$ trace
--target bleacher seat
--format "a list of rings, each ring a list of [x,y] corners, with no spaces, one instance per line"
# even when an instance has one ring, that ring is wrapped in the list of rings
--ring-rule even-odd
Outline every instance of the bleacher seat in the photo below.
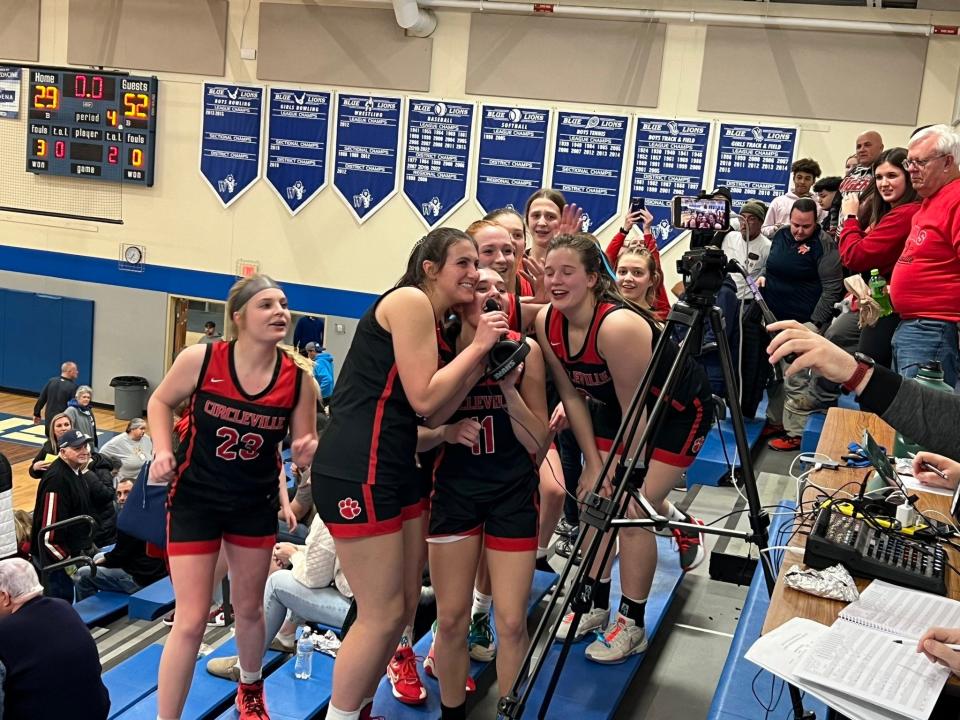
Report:
[[[128,613],[130,618],[135,619],[153,620],[167,613],[174,605],[174,593],[171,580],[168,576],[157,581],[133,594],[129,598]]]
[[[73,607],[87,626],[91,627],[102,621],[109,621],[127,609],[130,596],[124,593],[101,591],[83,600],[74,603]]]

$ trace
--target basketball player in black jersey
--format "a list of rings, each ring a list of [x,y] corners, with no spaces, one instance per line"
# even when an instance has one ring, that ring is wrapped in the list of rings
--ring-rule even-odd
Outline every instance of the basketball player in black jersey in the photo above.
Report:
[[[235,341],[191,346],[181,353],[149,401],[148,412],[156,454],[150,468],[150,482],[169,482],[167,550],[177,605],[173,629],[165,645],[159,669],[158,716],[161,720],[179,719],[188,692],[207,621],[217,559],[222,543],[231,573],[231,599],[234,609],[241,676],[236,705],[243,720],[267,720],[260,669],[265,641],[263,594],[275,542],[278,505],[292,518],[285,488],[281,494],[278,479],[281,463],[279,445],[289,430],[292,436],[292,458],[298,465],[310,462],[317,445],[315,384],[292,356],[277,347],[287,333],[291,319],[284,293],[274,281],[261,274],[236,282],[228,297],[227,312]],[[173,409],[189,398],[186,431],[175,458],[172,449]]]
[[[428,539],[431,574],[438,604],[438,629],[434,649],[434,668],[440,680],[443,720],[465,719],[465,683],[469,667],[467,640],[474,577],[482,553],[487,561],[497,618],[498,649],[496,660],[501,695],[511,688],[527,648],[526,620],[528,596],[536,558],[539,484],[535,459],[547,437],[547,424],[544,367],[541,352],[532,340],[523,340],[531,345],[531,351],[522,365],[499,382],[486,377],[474,386],[447,422],[466,425],[474,440],[472,444],[444,444],[435,466]],[[459,333],[443,338],[440,344],[441,363],[447,364],[472,343],[486,302],[493,298],[498,305],[505,301],[506,289],[502,277],[492,269],[481,269],[474,301],[459,309]],[[511,340],[520,340],[519,334],[510,333]]]
[[[418,604],[423,564],[424,500],[415,460],[418,418],[453,412],[484,372],[488,351],[508,329],[505,312],[484,313],[472,343],[447,365],[438,369],[437,325],[453,305],[472,302],[478,277],[476,243],[460,230],[441,228],[431,232],[414,247],[405,273],[395,288],[379,298],[359,323],[331,402],[331,423],[320,444],[312,468],[315,505],[336,541],[338,558],[357,601],[357,618],[338,653],[327,720],[352,720],[369,715],[371,699],[406,622]]]
[[[599,475],[604,456],[611,452],[623,453],[623,448],[613,448],[612,441],[621,422],[621,409],[628,405],[647,368],[661,329],[650,316],[626,302],[603,265],[602,252],[593,235],[579,233],[555,237],[550,243],[545,264],[546,287],[552,303],[537,318],[537,334],[548,367],[555,380],[569,422],[586,459],[580,485],[580,495],[592,489]],[[582,616],[577,637],[603,627],[601,636],[587,647],[586,658],[602,663],[616,663],[645,650],[644,609],[658,560],[654,535],[642,528],[623,528],[619,533],[622,603],[615,619],[609,623],[610,568],[593,567],[589,578],[594,594],[594,607]],[[641,486],[644,494],[659,513],[677,512],[675,519],[698,522],[674,509],[670,512],[665,505],[666,497],[700,448],[713,419],[710,388],[704,371],[691,359],[683,365],[664,421],[650,448],[628,448],[629,455],[643,451],[647,470]],[[701,534],[675,532],[683,569],[690,569],[703,558]],[[659,392],[677,348],[672,344],[665,353],[665,363],[654,370],[653,393]],[[567,616],[558,634],[564,638],[569,631],[573,613]],[[632,500],[629,512],[635,517],[641,510]],[[589,410],[583,395],[596,401]],[[606,494],[612,489],[609,477],[603,487]],[[651,394],[645,412],[651,409],[655,397]]]

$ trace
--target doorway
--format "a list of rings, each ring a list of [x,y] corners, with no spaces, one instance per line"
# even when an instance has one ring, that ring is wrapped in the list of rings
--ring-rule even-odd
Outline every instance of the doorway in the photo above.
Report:
[[[213,324],[213,338],[220,339],[224,335],[225,303],[207,299],[170,295],[168,309],[168,346],[171,350],[166,359],[166,368],[169,369],[177,355],[186,347],[200,342],[207,334],[205,326],[209,323]]]

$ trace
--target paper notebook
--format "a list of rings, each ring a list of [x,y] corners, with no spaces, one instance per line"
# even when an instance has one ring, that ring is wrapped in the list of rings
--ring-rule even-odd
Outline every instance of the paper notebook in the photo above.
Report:
[[[935,626],[960,627],[960,601],[920,591],[908,589],[879,580],[874,580],[861,594],[859,599],[849,604],[839,614],[840,620],[873,629],[915,642],[930,628]]]
[[[945,667],[932,663],[915,650],[915,643],[903,642],[883,632],[840,620],[830,627],[802,618],[794,618],[756,641],[746,655],[747,659],[816,697],[853,720],[928,720],[950,672]]]

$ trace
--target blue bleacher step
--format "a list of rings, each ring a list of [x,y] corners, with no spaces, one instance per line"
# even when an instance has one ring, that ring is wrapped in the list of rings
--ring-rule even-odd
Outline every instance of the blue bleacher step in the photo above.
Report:
[[[162,645],[152,644],[120,663],[101,677],[108,691],[111,703],[108,719],[112,720],[145,697],[156,690],[160,658],[163,650]]]
[[[191,687],[180,720],[200,720],[221,711],[236,695],[238,683],[211,675],[206,670],[206,663],[211,659],[237,655],[236,640],[232,637],[209,655],[199,659],[195,666]],[[116,720],[157,720],[157,695],[155,689],[117,716]],[[264,657],[263,668],[265,674],[271,672],[288,656],[283,653],[268,650]]]
[[[815,452],[822,432],[826,417],[824,413],[812,413],[808,418],[804,428],[801,444],[801,452]]]
[[[596,637],[591,635],[572,645],[555,692],[546,715],[546,720],[608,720],[614,716],[623,697],[647,653],[633,655],[621,664],[603,665],[585,659],[585,649]],[[647,602],[645,620],[648,643],[652,643],[660,627],[684,575],[679,566],[678,556],[669,539],[657,536],[658,564]],[[542,706],[546,688],[560,652],[561,643],[552,642],[541,673],[536,680],[527,704],[526,714],[535,714]],[[611,613],[619,606],[621,591],[618,559],[614,567],[611,594]]]
[[[174,591],[169,576],[157,581],[135,593],[130,596],[128,610],[129,617],[135,619],[153,620],[167,613],[174,605]]]
[[[85,624],[90,627],[102,621],[111,619],[127,609],[131,597],[125,593],[101,591],[83,600],[76,602],[73,606]]]
[[[726,419],[715,424],[708,434],[695,460],[686,471],[686,484],[688,489],[697,484],[715,486],[719,486],[723,478],[729,473],[731,464],[734,468],[740,468],[732,422]],[[758,410],[758,418],[745,420],[745,427],[748,443],[751,448],[755,447],[765,423],[764,415]]]
[[[388,681],[384,678],[381,682],[376,693],[372,710],[373,717],[381,716],[386,720],[433,720],[440,716],[440,691],[438,681],[425,674],[421,659],[418,663],[418,669],[427,691],[427,698],[424,704],[417,706],[409,706],[402,704],[394,698]],[[557,578],[556,574],[535,570],[528,607],[530,613],[546,595]],[[427,656],[433,636],[433,632],[429,632],[414,645],[414,652],[420,659]],[[482,663],[471,660],[469,673],[476,680],[492,663]],[[495,634],[496,611],[492,612],[493,629]],[[298,718],[311,717],[310,715],[293,715]]]
[[[744,603],[735,633],[706,720],[761,720],[792,717],[792,704],[783,682],[745,659],[744,654],[760,635],[770,602],[761,565],[758,564]],[[780,530],[793,521],[789,515],[773,513],[769,533],[771,546],[783,544],[785,533]],[[823,703],[805,695],[804,702],[805,711],[814,710],[817,718],[828,718],[827,709]],[[759,703],[758,696],[766,700],[776,697],[776,704],[768,710]],[[795,509],[795,503],[783,501],[781,507],[791,510]],[[774,561],[778,570],[781,563]],[[769,694],[772,687],[775,695]]]

